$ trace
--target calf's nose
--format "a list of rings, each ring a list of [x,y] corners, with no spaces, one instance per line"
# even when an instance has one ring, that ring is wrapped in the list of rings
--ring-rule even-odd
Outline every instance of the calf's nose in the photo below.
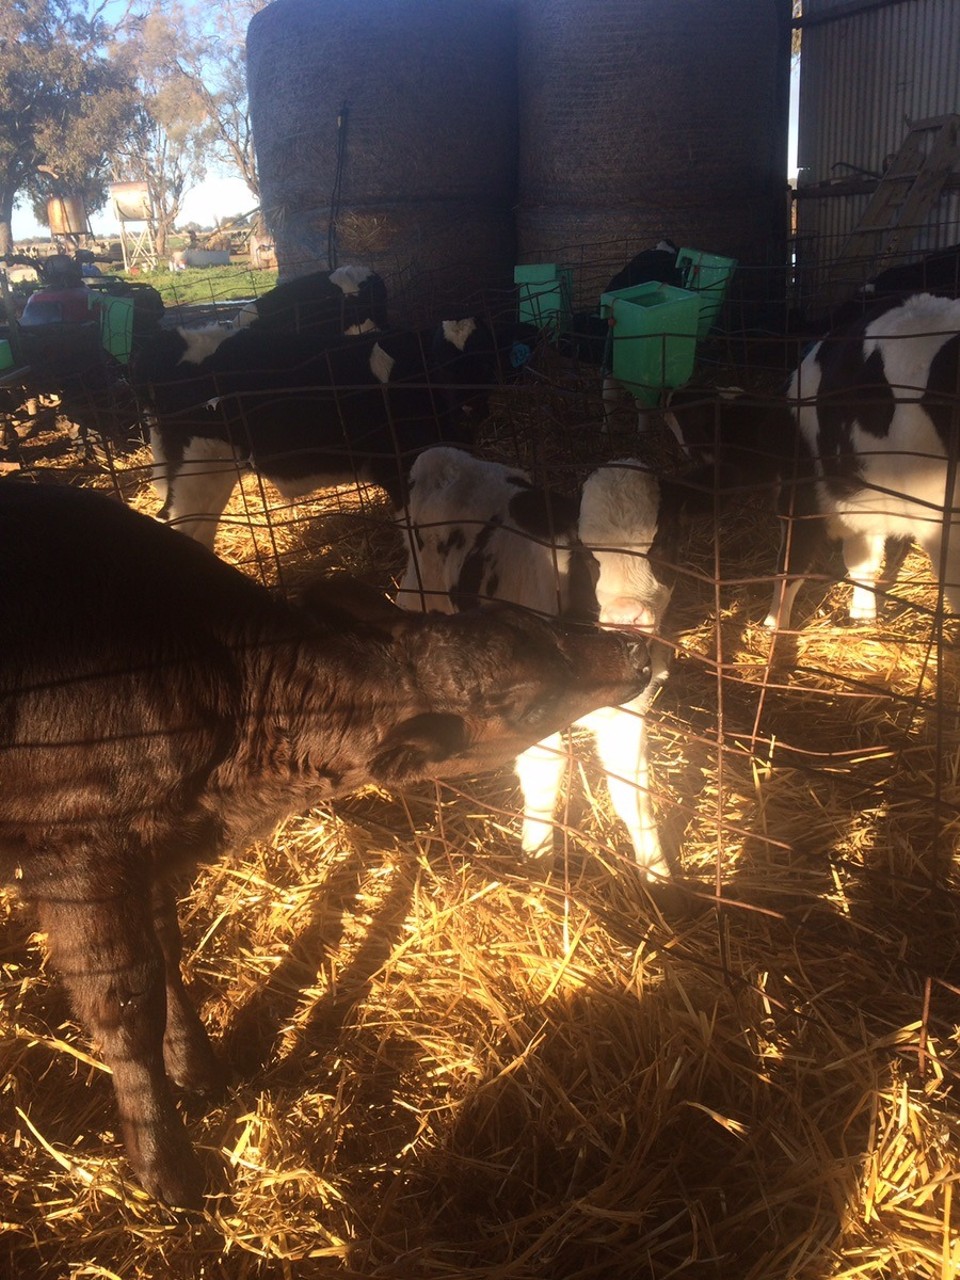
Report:
[[[646,632],[655,631],[657,620],[653,610],[635,597],[623,596],[617,597],[602,605],[600,613],[600,624],[616,627],[635,627]]]

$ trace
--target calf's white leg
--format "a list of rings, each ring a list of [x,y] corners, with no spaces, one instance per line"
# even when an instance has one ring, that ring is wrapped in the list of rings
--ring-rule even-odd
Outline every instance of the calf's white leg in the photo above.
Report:
[[[523,797],[522,850],[527,858],[547,862],[552,856],[555,809],[567,762],[561,734],[554,734],[530,748],[518,757],[515,765]]]
[[[670,868],[662,853],[651,796],[646,723],[638,701],[621,707],[600,709],[581,721],[594,732],[599,757],[606,774],[612,805],[630,834],[636,861],[650,879],[670,878]]]
[[[876,619],[877,607],[876,589],[881,576],[886,539],[883,533],[875,535],[851,534],[844,536],[842,547],[844,562],[848,576],[853,584],[853,593],[849,612],[852,621],[872,621]]]
[[[151,447],[155,461],[153,476],[155,487],[164,501],[164,514],[168,524],[212,550],[218,523],[238,477],[239,459],[231,446],[222,441],[195,437],[186,442],[182,462],[166,462],[159,436],[151,431]]]

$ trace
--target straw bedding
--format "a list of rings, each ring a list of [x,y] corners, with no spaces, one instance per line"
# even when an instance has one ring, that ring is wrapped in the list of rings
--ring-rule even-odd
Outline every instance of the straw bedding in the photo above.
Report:
[[[677,659],[651,716],[656,790],[665,844],[684,874],[673,887],[649,890],[633,870],[585,739],[574,744],[556,870],[545,883],[518,863],[519,793],[510,769],[449,788],[423,784],[402,795],[371,790],[286,822],[270,841],[241,851],[184,887],[185,968],[195,999],[235,1078],[227,1102],[203,1115],[188,1109],[190,1130],[215,1188],[206,1216],[178,1217],[157,1208],[130,1179],[114,1132],[110,1082],[75,1024],[28,915],[13,897],[1,899],[0,1274],[164,1280],[349,1276],[425,1280],[602,1280],[606,1278],[953,1277],[960,1262],[960,1209],[953,1204],[960,1111],[955,1092],[960,1018],[960,898],[955,858],[960,794],[957,621],[935,628],[928,562],[915,554],[878,626],[840,627],[844,588],[810,582],[800,598],[800,634],[771,638],[762,628],[778,531],[768,505],[754,497],[712,522],[691,525],[670,616]],[[292,509],[247,477],[218,536],[217,552],[253,574],[290,586],[315,568],[344,568],[387,587],[403,556],[378,491],[325,493]],[[485,447],[564,484],[593,459],[631,452],[635,441],[602,442],[589,423],[596,409],[559,380],[538,388],[535,414],[521,392],[488,426]],[[28,460],[39,478],[119,487],[136,507],[154,509],[141,455],[126,456],[114,477],[63,456]]]

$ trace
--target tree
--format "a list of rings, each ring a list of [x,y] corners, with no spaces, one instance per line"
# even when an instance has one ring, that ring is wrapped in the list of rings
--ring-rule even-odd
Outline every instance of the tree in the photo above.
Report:
[[[30,195],[45,221],[44,203],[48,196],[82,193],[93,210],[105,202],[110,150],[132,120],[135,98],[131,79],[109,54],[110,29],[98,14],[89,15],[81,0],[6,0],[0,7],[0,254],[12,249],[11,217],[17,196]]]
[[[202,104],[209,123],[212,154],[223,169],[235,171],[245,182],[255,202],[259,204],[260,192],[248,107],[245,52],[246,32],[250,19],[265,6],[268,0],[236,0],[232,5],[197,8],[192,11],[195,34],[189,42],[181,41],[176,47],[175,58],[176,66]]]
[[[200,95],[179,69],[171,52],[185,39],[190,26],[182,7],[167,5],[129,23],[118,55],[135,81],[141,98],[128,136],[113,150],[113,164],[118,180],[146,182],[153,210],[152,228],[158,257],[166,256],[166,242],[177,221],[185,193],[204,178],[213,131]]]

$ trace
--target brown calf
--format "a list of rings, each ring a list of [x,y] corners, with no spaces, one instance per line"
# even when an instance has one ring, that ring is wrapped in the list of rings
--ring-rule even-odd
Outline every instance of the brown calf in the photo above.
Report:
[[[0,483],[0,877],[34,903],[79,1017],[99,1043],[113,1079],[127,1154],[144,1188],[168,1204],[197,1204],[203,1187],[200,1170],[167,1083],[205,1092],[218,1084],[218,1066],[199,1018],[186,999],[179,972],[180,936],[170,878],[174,871],[268,833],[282,817],[372,781],[394,786],[425,777],[459,775],[513,759],[519,752],[599,705],[618,705],[638,695],[650,677],[643,640],[547,623],[510,607],[448,616],[357,610],[352,593],[332,585],[301,608],[282,601],[181,534],[91,492],[7,481]]]

